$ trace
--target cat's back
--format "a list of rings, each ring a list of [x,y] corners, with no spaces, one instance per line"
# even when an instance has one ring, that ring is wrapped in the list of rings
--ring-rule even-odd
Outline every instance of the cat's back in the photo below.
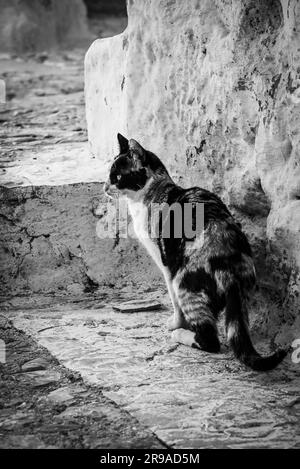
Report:
[[[189,257],[192,251],[191,258],[196,257],[203,260],[203,264],[209,263],[209,272],[215,273],[230,272],[247,288],[251,288],[255,282],[255,269],[250,245],[246,236],[243,232],[240,225],[236,223],[228,208],[217,195],[207,190],[198,187],[194,187],[186,190],[182,197],[183,203],[203,203],[204,211],[204,241],[199,250],[194,250],[189,247],[186,253]]]
[[[178,195],[177,201],[181,204],[203,204],[204,212],[205,223],[211,220],[219,220],[232,219],[232,215],[226,206],[219,197],[215,194],[205,189],[197,186],[182,190],[184,191]]]

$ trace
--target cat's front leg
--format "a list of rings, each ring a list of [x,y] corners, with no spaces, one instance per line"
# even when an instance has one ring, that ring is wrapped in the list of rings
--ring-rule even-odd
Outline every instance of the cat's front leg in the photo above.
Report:
[[[184,322],[182,319],[182,315],[177,312],[174,311],[174,314],[168,318],[167,323],[167,329],[170,331],[174,331],[174,330],[183,328],[184,324]]]
[[[171,279],[167,272],[164,272],[164,275],[168,290],[169,295],[172,303],[173,309],[173,314],[167,321],[167,329],[171,331],[181,328],[185,327],[185,322],[183,314],[177,300],[173,287]]]

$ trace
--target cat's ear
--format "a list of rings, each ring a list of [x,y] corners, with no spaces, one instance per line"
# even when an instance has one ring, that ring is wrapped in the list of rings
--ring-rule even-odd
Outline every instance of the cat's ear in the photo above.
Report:
[[[127,139],[119,133],[117,135],[119,145],[120,153],[127,153],[129,149],[129,144],[128,139]]]
[[[144,148],[135,140],[134,139],[130,139],[129,142],[129,148],[138,158],[141,162],[143,164],[145,163],[146,157],[146,152]]]

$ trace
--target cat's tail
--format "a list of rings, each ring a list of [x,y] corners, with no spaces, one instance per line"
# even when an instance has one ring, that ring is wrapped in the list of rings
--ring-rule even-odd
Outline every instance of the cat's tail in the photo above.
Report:
[[[255,350],[250,337],[248,326],[247,312],[243,303],[238,283],[233,283],[228,289],[226,296],[226,316],[225,321],[228,341],[233,349],[235,355],[240,361],[254,370],[259,371],[267,371],[274,368],[284,359],[287,354],[287,351],[281,349],[269,356],[263,357]]]

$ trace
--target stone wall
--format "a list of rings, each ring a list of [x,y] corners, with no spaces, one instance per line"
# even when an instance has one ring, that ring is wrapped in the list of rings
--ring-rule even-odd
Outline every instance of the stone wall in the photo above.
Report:
[[[128,0],[128,29],[119,36],[94,42],[86,56],[86,98],[89,139],[93,154],[106,165],[117,151],[116,132],[141,141],[144,146],[158,154],[166,164],[176,181],[185,186],[198,185],[212,190],[222,197],[242,224],[253,246],[259,278],[259,294],[264,306],[262,330],[285,323],[290,331],[299,310],[300,276],[300,126],[300,3],[296,0],[234,0],[230,1],[192,0],[185,2],[178,0]]]
[[[44,50],[61,45],[75,45],[90,37],[86,21],[86,10],[83,0],[41,0],[0,0],[0,50],[19,53]]]
[[[158,274],[147,254],[139,249],[135,240],[115,237],[114,238],[101,237],[98,224],[103,216],[102,209],[107,206],[102,183],[84,183],[55,186],[39,186],[7,188],[1,186],[0,195],[0,296],[37,293],[41,294],[68,294],[81,295],[87,292],[93,292],[100,287],[133,287],[147,279],[151,284],[159,278]]]

